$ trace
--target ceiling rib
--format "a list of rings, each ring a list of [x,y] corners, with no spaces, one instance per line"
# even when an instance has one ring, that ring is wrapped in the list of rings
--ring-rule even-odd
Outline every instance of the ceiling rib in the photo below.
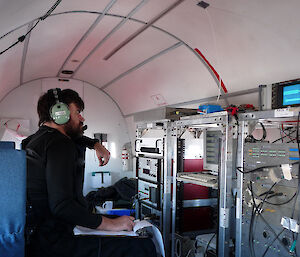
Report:
[[[152,19],[145,25],[139,29],[122,42],[107,55],[104,58],[104,60],[108,60],[110,58],[118,51],[131,41],[140,34],[157,21],[169,12],[180,4],[186,0],[177,0],[176,2],[172,4],[164,10],[158,15]]]
[[[166,34],[179,41],[189,49],[202,63],[206,68],[211,75],[218,87],[219,87],[219,81],[214,74],[207,64],[195,50],[185,42],[181,39],[168,31],[162,28],[152,25],[151,27]],[[89,13],[87,14],[101,14],[100,12],[96,12],[86,11],[80,10],[82,11],[67,11],[59,13],[51,14],[51,16],[54,16],[66,14]],[[0,39],[17,30],[31,23],[29,22],[28,22],[24,24],[20,26],[19,26],[0,37]],[[145,25],[148,24],[143,21],[133,18],[128,19]],[[125,17],[121,15],[111,14],[105,14],[108,16],[120,18],[125,18]],[[221,90],[221,94],[222,93],[224,98],[226,98],[226,97]],[[31,21],[32,22],[36,21],[38,18]],[[3,97],[5,98],[7,94]]]
[[[22,84],[23,83],[24,71],[26,59],[27,54],[28,50],[29,40],[30,40],[31,32],[30,32],[25,39],[24,44],[22,59],[21,63],[20,76],[20,84]],[[31,30],[34,24],[33,20],[32,22],[29,23],[28,27],[27,32]]]
[[[115,32],[119,29],[135,14],[145,3],[149,1],[150,0],[142,0],[134,9],[130,11],[128,15],[126,16],[103,38],[91,51],[80,63],[74,71],[74,72],[71,77],[72,79],[77,72],[82,66],[96,51],[104,42],[112,36],[114,32]]]
[[[78,42],[72,50],[68,56],[59,70],[57,74],[57,76],[59,76],[64,67],[67,63],[78,48],[82,43],[94,29],[96,27],[106,14],[118,0],[111,0],[108,5],[107,5],[103,11],[97,18],[94,22],[85,33]]]
[[[172,45],[172,46],[167,48],[156,54],[147,59],[135,66],[123,73],[118,76],[109,82],[104,85],[105,86],[99,87],[103,90],[112,84],[125,76],[141,67],[146,64],[160,56],[161,56],[175,49],[184,44],[181,42],[177,42],[176,44]]]

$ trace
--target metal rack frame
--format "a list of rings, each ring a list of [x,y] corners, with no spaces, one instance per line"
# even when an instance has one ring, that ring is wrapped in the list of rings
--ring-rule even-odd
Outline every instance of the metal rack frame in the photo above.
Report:
[[[243,167],[244,153],[244,146],[245,138],[250,134],[251,128],[255,122],[264,122],[268,121],[272,126],[272,122],[276,124],[283,121],[289,121],[297,119],[299,114],[300,108],[286,108],[288,109],[283,109],[263,111],[247,113],[239,114],[238,117],[239,122],[238,137],[237,165],[237,167]],[[236,241],[235,248],[235,257],[243,257],[242,250],[244,244],[242,236],[243,228],[242,226],[243,222],[243,183],[246,176],[240,172],[237,172],[237,182],[236,187],[237,191],[236,204],[236,221],[235,225],[236,225],[235,237]]]
[[[163,178],[162,193],[163,199],[161,199],[161,231],[165,245],[166,257],[170,251],[170,245],[171,238],[170,240],[171,223],[170,219],[171,215],[171,195],[172,173],[171,175],[172,167],[172,159],[174,155],[171,147],[170,146],[174,144],[174,140],[173,131],[171,124],[172,124],[170,120],[165,119],[161,120],[146,122],[141,122],[137,124],[136,131],[136,137],[138,138],[142,137],[142,134],[145,129],[162,129],[164,133],[163,137],[164,141],[163,156]]]
[[[227,112],[220,112],[206,115],[200,115],[189,117],[185,117],[178,121],[174,122],[173,134],[172,135],[175,140],[172,140],[173,144],[173,153],[176,153],[177,149],[177,138],[181,131],[185,127],[197,127],[201,128],[212,127],[219,127],[222,133],[221,163],[219,173],[219,188],[220,196],[218,201],[219,205],[219,217],[218,240],[218,257],[229,256],[229,250],[231,229],[229,225],[231,216],[233,213],[231,212],[232,202],[232,179],[233,147],[233,141],[237,135],[236,126],[232,125],[231,118]],[[172,204],[172,256],[175,256],[175,231],[176,209],[176,192],[177,170],[177,155],[175,154],[173,158],[173,181]]]

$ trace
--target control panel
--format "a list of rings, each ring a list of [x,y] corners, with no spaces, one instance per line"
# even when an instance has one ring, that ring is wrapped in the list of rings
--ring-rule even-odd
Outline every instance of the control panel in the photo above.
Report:
[[[160,183],[161,181],[161,159],[145,158],[141,157],[139,158],[138,159],[138,166],[137,164],[138,170],[138,178],[141,179],[142,179],[156,183]]]
[[[244,167],[247,169],[253,169],[266,166],[275,165],[287,164],[291,163],[298,162],[300,158],[299,157],[298,147],[296,143],[275,144],[267,143],[245,143],[244,148]]]

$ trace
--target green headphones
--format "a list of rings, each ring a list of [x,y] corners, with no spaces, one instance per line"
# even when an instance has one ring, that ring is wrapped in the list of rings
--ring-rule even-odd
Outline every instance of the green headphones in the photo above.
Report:
[[[58,88],[54,88],[56,89],[52,89],[48,90],[48,93],[53,93],[56,102],[50,109],[50,116],[55,123],[59,125],[61,125],[65,124],[69,121],[70,117],[70,111],[67,104],[64,103],[59,101],[59,92],[62,90]]]

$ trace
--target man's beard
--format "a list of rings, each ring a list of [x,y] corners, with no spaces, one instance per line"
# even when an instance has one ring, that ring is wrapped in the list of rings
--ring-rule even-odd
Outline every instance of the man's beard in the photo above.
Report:
[[[83,131],[82,126],[83,128],[83,123],[81,122],[77,125],[79,126],[75,126],[72,121],[71,121],[66,124],[65,125],[65,131],[67,135],[73,139],[75,139],[81,137],[83,135]]]

